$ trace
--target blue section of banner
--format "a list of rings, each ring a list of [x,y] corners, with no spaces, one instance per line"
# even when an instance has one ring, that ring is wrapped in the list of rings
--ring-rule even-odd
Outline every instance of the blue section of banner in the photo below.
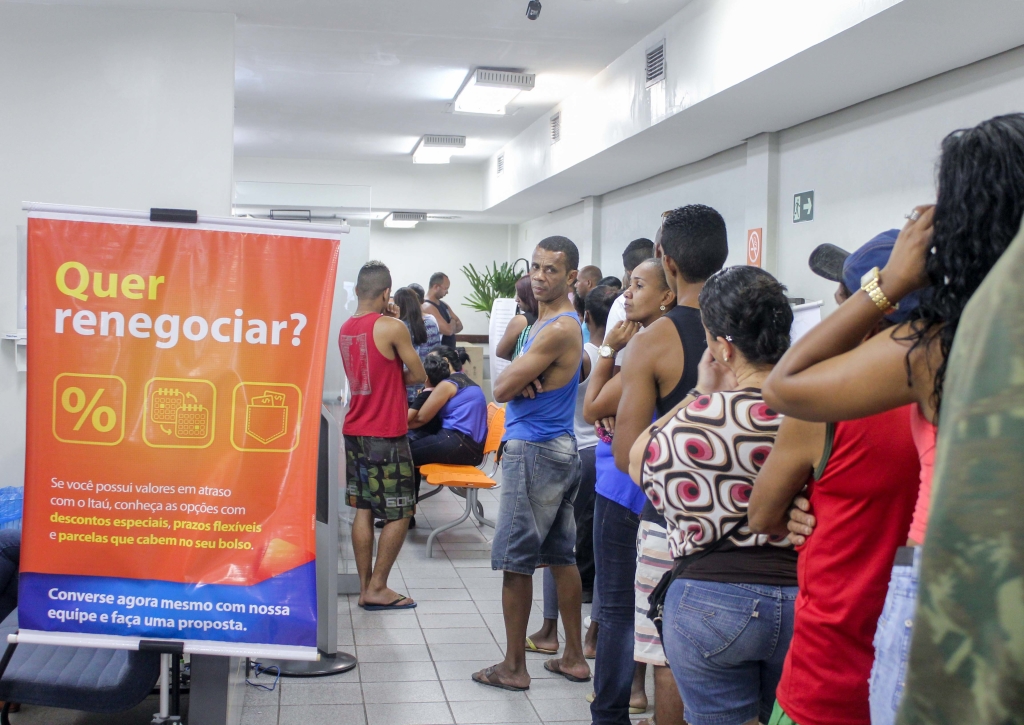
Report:
[[[82,633],[154,638],[206,640],[245,643],[316,646],[316,599],[315,560],[252,586],[202,585],[152,580],[49,574],[23,572],[19,580],[19,623],[22,628],[55,632]]]

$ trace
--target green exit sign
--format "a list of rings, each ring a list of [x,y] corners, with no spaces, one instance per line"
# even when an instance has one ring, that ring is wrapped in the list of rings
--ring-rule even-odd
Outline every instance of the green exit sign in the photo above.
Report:
[[[814,217],[814,190],[798,193],[794,195],[793,210],[793,222],[796,223],[812,221]]]

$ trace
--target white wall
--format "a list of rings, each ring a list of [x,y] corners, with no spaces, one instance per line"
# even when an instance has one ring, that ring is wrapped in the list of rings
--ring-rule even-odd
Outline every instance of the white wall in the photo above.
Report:
[[[374,209],[413,211],[480,211],[483,207],[483,192],[480,166],[476,164],[415,165],[410,159],[385,162],[371,162],[251,157],[237,157],[235,161],[235,181],[255,181],[370,186],[372,190],[372,205]]]
[[[461,268],[472,263],[479,272],[483,267],[510,261],[509,250],[516,242],[508,225],[429,222],[420,223],[415,229],[386,229],[381,222],[373,222],[370,238],[370,258],[382,261],[390,268],[393,283],[396,288],[415,282],[427,288],[429,278],[435,271],[448,274],[451,284],[446,302],[451,305],[464,324],[463,333],[486,335],[488,331],[488,317],[483,313],[474,311],[462,304],[465,297],[471,293],[471,287]]]
[[[743,264],[745,259],[745,205],[743,195],[737,191],[743,188],[746,157],[745,147],[741,146],[696,163],[659,175],[647,180],[604,195],[602,202],[602,224],[601,269],[607,275],[621,276],[623,272],[621,260],[622,251],[631,240],[642,237],[653,239],[661,222],[661,213],[688,204],[701,203],[715,208],[726,221],[730,252],[727,264]]]
[[[551,212],[545,215],[518,225],[516,256],[530,260],[536,244],[543,239],[550,236],[564,236],[574,241],[581,239],[584,233],[584,203],[580,202],[571,206]]]
[[[603,195],[600,206],[601,244],[600,267],[604,275],[622,277],[621,253],[629,242],[639,237],[654,238],[664,211],[692,203],[702,203],[713,207],[724,216],[729,236],[730,254],[728,264],[742,264],[745,258],[745,203],[742,191],[745,177],[746,149],[742,146]],[[546,236],[563,235],[575,241],[584,233],[584,206],[583,202],[519,225],[519,256],[529,257],[535,244]]]
[[[233,155],[234,17],[224,14],[137,11],[0,3],[0,254],[6,262],[0,269],[0,332],[16,328],[16,225],[25,224],[20,202],[33,201],[127,208],[173,207],[198,209],[202,214],[229,214]],[[0,486],[23,484],[25,374],[15,372],[13,345],[3,342],[0,357],[0,477]]]
[[[778,274],[794,296],[826,300],[826,312],[835,308],[831,297],[836,285],[813,275],[806,266],[810,252],[820,243],[831,242],[851,251],[885,229],[903,227],[905,214],[918,204],[935,202],[935,170],[943,137],[954,129],[971,126],[998,114],[1024,111],[1024,51],[1023,47],[781,132],[780,137],[779,229]],[[792,194],[812,189],[815,193],[815,220],[808,223],[792,224]]]
[[[765,249],[765,259],[773,260],[780,281],[788,286],[790,296],[825,301],[825,314],[833,310],[835,284],[813,275],[806,264],[811,251],[820,243],[830,242],[852,251],[883,230],[904,225],[904,215],[917,204],[935,202],[935,172],[942,138],[949,132],[999,114],[1024,111],[1024,51],[1022,47],[780,132],[777,137],[777,199],[773,199],[778,218],[773,241],[772,230],[764,230],[773,249]],[[748,208],[754,200],[746,198],[752,187],[746,183],[747,146],[741,146],[601,196],[601,269],[606,274],[621,275],[621,251],[629,241],[642,235],[652,239],[663,211],[686,203],[705,203],[719,210],[726,220],[730,246],[729,265],[744,263]],[[548,234],[583,234],[583,203],[519,225],[519,254]],[[812,222],[793,224],[791,211],[794,193],[815,190],[815,217]]]

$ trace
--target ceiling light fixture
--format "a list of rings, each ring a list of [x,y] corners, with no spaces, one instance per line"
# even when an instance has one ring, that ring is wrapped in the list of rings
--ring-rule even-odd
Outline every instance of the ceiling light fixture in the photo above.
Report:
[[[434,135],[428,134],[421,138],[413,152],[413,162],[417,164],[449,164],[453,150],[464,149],[466,145],[466,136]]]
[[[458,113],[505,115],[507,106],[520,92],[533,90],[535,82],[536,75],[513,71],[480,68],[474,71],[456,97],[454,103],[454,111]]]
[[[384,218],[383,224],[387,228],[415,228],[418,223],[422,221],[426,221],[427,217],[426,213],[406,212],[392,212]]]

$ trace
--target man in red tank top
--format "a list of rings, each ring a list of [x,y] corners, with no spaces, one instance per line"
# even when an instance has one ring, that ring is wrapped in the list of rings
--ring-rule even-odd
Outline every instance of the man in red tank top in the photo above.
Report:
[[[772,452],[758,476],[748,509],[752,532],[787,535],[788,510],[796,494],[810,499],[818,526],[800,550],[798,565],[799,592],[793,637],[776,692],[776,706],[770,725],[870,725],[868,682],[876,654],[873,643],[897,549],[906,542],[918,490],[919,460],[910,429],[910,409],[903,407],[859,419],[830,424],[806,422],[788,416],[782,423]],[[842,277],[858,278],[875,266],[885,266],[896,235],[881,235],[851,254],[826,244],[811,255],[811,270],[840,284],[835,300],[841,304],[851,295]],[[913,305],[901,303],[898,311],[883,319],[871,336],[907,317]]]
[[[346,453],[347,504],[357,509],[352,531],[352,541],[361,588],[359,606],[369,610],[408,609],[417,606],[413,600],[390,589],[387,584],[390,571],[404,542],[415,503],[415,472],[407,435],[408,406],[405,386],[424,382],[425,373],[406,326],[394,316],[389,300],[392,283],[388,267],[373,260],[362,267],[357,278],[358,307],[354,315],[342,325],[338,342],[351,392],[351,401],[343,425]],[[373,563],[374,517],[385,521],[378,544],[377,561]]]

